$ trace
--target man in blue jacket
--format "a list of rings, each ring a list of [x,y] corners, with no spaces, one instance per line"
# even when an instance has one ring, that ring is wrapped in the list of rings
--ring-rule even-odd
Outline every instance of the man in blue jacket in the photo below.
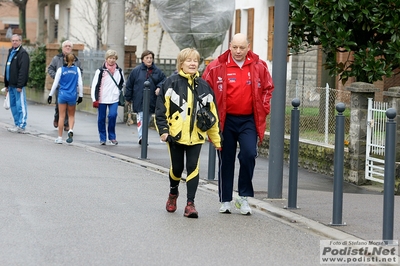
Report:
[[[136,113],[137,122],[138,138],[138,142],[141,146],[143,124],[146,126],[148,126],[151,120],[152,114],[154,115],[157,96],[163,83],[166,78],[165,74],[154,64],[154,52],[147,50],[142,53],[141,57],[142,63],[134,68],[131,72],[128,78],[126,85],[125,97],[127,104],[132,104],[132,111]],[[149,80],[150,84],[150,104],[146,107],[149,108],[149,121],[143,122],[143,96],[144,82]]]
[[[27,52],[22,46],[22,36],[15,34],[11,38],[12,46],[9,50],[4,77],[4,81],[6,90],[9,94],[10,103],[10,107],[14,120],[15,127],[8,128],[8,131],[15,133],[24,133],[27,119],[27,113],[26,92],[25,87],[27,84],[29,73],[30,58]]]

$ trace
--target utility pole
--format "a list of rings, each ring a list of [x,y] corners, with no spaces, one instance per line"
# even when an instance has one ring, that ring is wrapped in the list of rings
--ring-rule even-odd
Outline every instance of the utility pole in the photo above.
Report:
[[[117,0],[108,0],[108,12],[107,35],[107,43],[108,49],[112,49],[116,51],[118,55],[117,63],[124,71],[125,46],[124,47],[125,39],[124,41],[125,29],[125,1]],[[124,122],[124,107],[118,107],[119,110],[118,113],[117,121],[121,121]]]
[[[289,12],[289,0],[279,0],[275,2],[274,31],[272,76],[275,88],[272,97],[271,110],[270,133],[269,165],[268,170],[268,198],[282,198],[282,194],[284,149],[285,106],[286,97],[287,65],[288,32]]]

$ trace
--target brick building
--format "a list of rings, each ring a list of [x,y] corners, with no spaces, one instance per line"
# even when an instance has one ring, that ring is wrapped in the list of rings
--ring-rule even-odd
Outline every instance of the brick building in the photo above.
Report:
[[[9,42],[9,40],[5,39],[8,28],[12,28],[14,33],[20,34],[23,33],[19,30],[14,30],[19,28],[19,12],[18,8],[11,2],[1,2],[0,9],[0,42],[5,42],[3,41]],[[37,31],[38,11],[37,13],[38,0],[30,0],[27,2],[26,15],[26,28],[27,30],[26,35],[26,39],[31,43],[35,43],[37,40]]]

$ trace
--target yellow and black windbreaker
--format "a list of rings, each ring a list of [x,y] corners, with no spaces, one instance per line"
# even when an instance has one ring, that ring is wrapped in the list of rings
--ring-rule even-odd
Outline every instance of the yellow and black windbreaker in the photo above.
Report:
[[[181,71],[169,77],[164,82],[157,99],[155,114],[155,123],[160,136],[165,133],[169,134],[175,142],[185,145],[192,145],[201,144],[205,142],[207,135],[216,148],[221,148],[221,140],[218,115],[214,94],[207,82],[200,78],[198,73],[192,76]],[[203,105],[209,104],[210,110],[218,120],[213,127],[206,132],[201,131],[196,125],[196,115],[199,108],[198,99],[201,99]]]

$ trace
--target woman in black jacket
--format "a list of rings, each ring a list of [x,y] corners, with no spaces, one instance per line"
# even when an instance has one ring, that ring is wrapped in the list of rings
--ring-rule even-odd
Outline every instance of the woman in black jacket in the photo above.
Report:
[[[147,50],[142,53],[141,57],[142,63],[134,68],[131,72],[127,80],[125,94],[125,99],[127,102],[127,104],[132,104],[132,111],[136,113],[137,122],[138,138],[138,143],[141,144],[142,134],[142,129],[143,125],[148,126],[152,115],[149,116],[149,121],[143,122],[143,96],[144,82],[149,80],[150,84],[150,103],[148,107],[150,114],[154,114],[155,109],[156,99],[162,84],[166,77],[162,71],[154,64],[154,52]]]
[[[170,156],[171,166],[169,174],[170,187],[170,191],[166,206],[167,212],[175,212],[177,208],[176,203],[179,193],[178,188],[184,168],[184,157],[186,152],[186,165],[187,175],[186,179],[187,193],[187,206],[185,207],[184,216],[191,218],[198,218],[198,213],[195,208],[194,201],[199,181],[199,157],[202,145],[208,136],[211,141],[217,149],[221,149],[221,139],[219,129],[219,124],[214,94],[207,82],[200,78],[198,70],[200,58],[198,51],[192,48],[185,48],[178,54],[177,63],[178,73],[173,75],[166,79],[157,99],[155,114],[156,126],[162,141],[167,143]],[[208,128],[203,131],[197,126],[197,112],[200,107],[199,101],[207,108],[207,110],[213,114],[215,121],[211,128]]]

